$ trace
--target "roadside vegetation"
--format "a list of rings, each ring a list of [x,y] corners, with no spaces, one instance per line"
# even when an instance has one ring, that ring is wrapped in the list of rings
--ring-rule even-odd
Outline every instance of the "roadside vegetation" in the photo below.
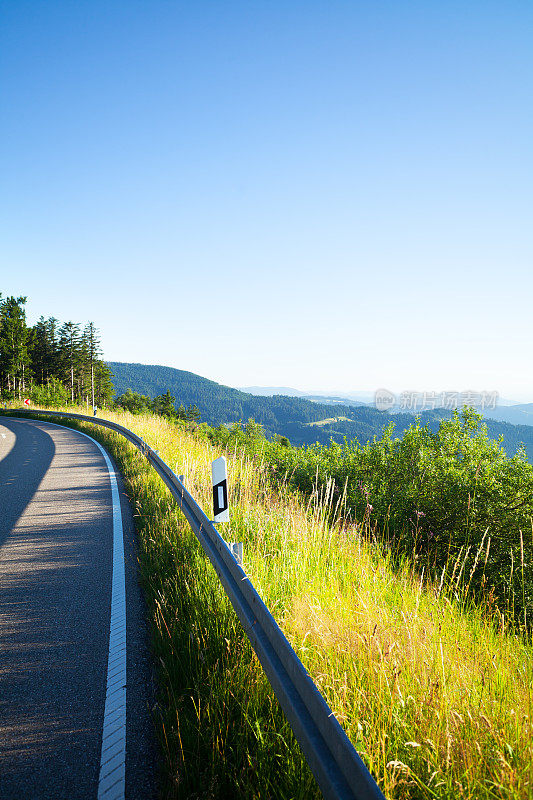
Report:
[[[394,424],[387,425],[382,436],[362,445],[355,441],[295,448],[282,436],[268,441],[257,424],[204,427],[203,432],[211,442],[230,452],[260,459],[268,467],[270,480],[274,487],[289,486],[306,499],[320,493],[330,496],[331,505],[344,520],[362,521],[397,565],[407,558],[418,571],[436,584],[452,586],[458,597],[465,593],[492,612],[501,615],[503,626],[510,625],[530,637],[533,617],[533,468],[522,449],[509,459],[500,440],[491,439],[479,413],[465,407],[462,412],[454,412],[451,419],[441,420],[437,432],[417,420],[399,437],[394,437]]]
[[[437,436],[417,425],[398,442],[390,434],[366,447],[292,448],[286,440],[266,441],[257,424],[216,429],[190,421],[124,412],[101,412],[142,436],[176,472],[184,475],[187,487],[207,512],[211,505],[210,462],[222,452],[227,455],[232,519],[223,532],[228,540],[244,542],[244,567],[388,798],[533,798],[532,651],[529,624],[531,553],[531,469],[521,456],[509,460],[488,438],[471,412],[452,419]],[[163,483],[129,444],[115,434],[82,423],[82,428],[103,441],[118,460],[133,504],[139,536],[139,559],[152,628],[154,656],[159,669],[159,702],[155,716],[164,757],[165,798],[312,798],[320,795],[217,578]]]

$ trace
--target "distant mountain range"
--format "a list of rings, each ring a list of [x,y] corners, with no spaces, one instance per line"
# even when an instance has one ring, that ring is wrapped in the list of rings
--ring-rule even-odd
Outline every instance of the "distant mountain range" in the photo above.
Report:
[[[326,392],[307,392],[289,387],[250,386],[241,388],[241,391],[250,393],[257,396],[269,396],[284,395],[302,398],[331,405],[340,404],[347,404],[352,406],[369,405],[375,405],[375,393],[363,392],[344,393],[340,392],[334,394]],[[504,398],[499,398],[497,407],[493,409],[487,408],[484,413],[485,417],[518,425],[533,425],[533,403],[524,404]],[[397,405],[390,409],[390,413],[395,414],[403,410]]]
[[[485,416],[495,420],[507,422],[516,425],[524,425],[533,426],[533,403],[519,404],[509,406],[503,406],[499,405],[494,409],[489,409],[485,411]]]
[[[317,402],[329,404],[346,404],[356,406],[373,403],[374,395],[368,392],[358,392],[351,394],[343,394],[345,393],[334,394],[320,391],[314,392],[307,392],[289,387],[273,387],[252,386],[248,387],[240,387],[241,391],[258,396],[274,396],[281,395],[293,397],[299,397]]]
[[[395,413],[379,411],[372,405],[363,405],[361,400],[319,395],[288,396],[276,392],[266,394],[271,389],[295,391],[286,387],[247,387],[255,390],[264,388],[265,394],[254,394],[223,385],[189,372],[163,366],[116,362],[107,362],[114,376],[113,381],[117,394],[122,394],[129,388],[152,398],[169,390],[179,404],[199,406],[202,420],[212,425],[254,419],[263,425],[268,436],[275,434],[286,435],[294,445],[319,443],[326,444],[332,439],[340,442],[356,438],[362,443],[382,434],[384,426],[392,421],[395,425],[395,433],[400,436],[413,422],[414,414],[405,412]],[[520,443],[524,444],[529,459],[533,464],[533,403],[507,407],[501,406],[486,412],[485,419],[490,437],[496,438],[503,434],[505,449],[513,455]],[[445,409],[436,409],[420,413],[421,421],[436,430],[441,419],[449,417],[451,412]]]

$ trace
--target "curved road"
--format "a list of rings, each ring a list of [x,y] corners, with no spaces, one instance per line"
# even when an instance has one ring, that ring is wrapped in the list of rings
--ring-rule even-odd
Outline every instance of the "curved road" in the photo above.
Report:
[[[75,431],[41,422],[0,417],[0,799],[5,800],[52,800],[103,797],[98,793],[109,649],[113,560],[113,507],[109,471],[101,451],[93,441]],[[126,719],[125,798],[155,799],[155,750],[151,712],[154,696],[143,603],[136,576],[135,540],[131,512],[120,479],[117,475],[124,537],[126,597]],[[108,796],[118,797],[116,787]]]

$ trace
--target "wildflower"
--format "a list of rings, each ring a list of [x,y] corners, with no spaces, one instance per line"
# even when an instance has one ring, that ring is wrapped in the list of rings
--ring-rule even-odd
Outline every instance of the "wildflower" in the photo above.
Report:
[[[386,767],[389,769],[397,769],[401,771],[401,772],[405,772],[410,773],[411,771],[409,766],[398,760],[387,762]]]

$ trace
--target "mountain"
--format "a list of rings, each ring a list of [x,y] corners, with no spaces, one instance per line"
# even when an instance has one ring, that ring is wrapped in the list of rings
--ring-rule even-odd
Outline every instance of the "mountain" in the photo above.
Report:
[[[189,405],[196,404],[200,411],[202,421],[215,425],[253,418],[264,426],[268,434],[279,432],[281,426],[288,422],[308,423],[331,417],[331,406],[313,402],[302,398],[279,395],[274,397],[260,397],[223,385],[189,372],[164,366],[136,364],[117,362],[106,362],[114,375],[113,381],[117,396],[123,393],[129,388],[152,398],[169,390],[179,404]],[[349,405],[335,407],[335,412],[340,416],[349,416],[353,410]]]
[[[384,426],[394,421],[396,436],[400,436],[414,421],[414,413],[378,411],[373,405],[334,405],[301,397],[278,395],[256,395],[223,385],[189,372],[168,367],[117,362],[107,362],[113,374],[117,394],[122,394],[129,388],[152,398],[169,390],[179,404],[199,406],[202,420],[212,425],[254,419],[263,425],[268,436],[276,434],[287,436],[295,446],[318,443],[328,444],[331,439],[340,442],[356,438],[362,444],[376,436],[381,436]],[[505,420],[488,418],[488,413],[484,418],[491,438],[504,437],[504,447],[509,455],[514,455],[520,443],[524,444],[529,459],[533,464],[533,425],[513,425]],[[428,424],[432,430],[437,430],[440,420],[452,415],[448,409],[436,409],[420,413],[421,424]],[[504,409],[510,412],[520,408],[532,408],[531,404]],[[520,419],[529,417],[519,410]]]
[[[248,387],[237,387],[240,391],[257,396],[267,396],[282,395],[292,397],[305,397],[307,392],[289,387],[276,387],[250,386]]]
[[[494,409],[489,409],[485,411],[485,417],[496,420],[522,426],[522,425],[533,426],[533,403],[517,404],[510,406],[503,406],[499,405]]]
[[[373,401],[373,395],[366,393],[356,393],[367,399],[364,400],[358,399],[354,396],[341,394],[331,394],[323,392],[308,392],[288,387],[274,387],[250,386],[248,387],[240,387],[240,391],[257,396],[272,397],[272,396],[281,395],[292,397],[299,397],[316,402],[331,405],[341,404],[343,405],[358,406],[366,404]]]
[[[375,437],[381,436],[384,427],[392,421],[394,424],[394,436],[400,437],[407,428],[413,424],[415,417],[413,413],[400,412],[396,413],[379,411],[370,405],[352,409],[352,418],[347,420],[340,418],[322,423],[309,423],[289,422],[284,424],[279,432],[288,437],[293,445],[299,446],[316,442],[327,444],[332,439],[338,442],[357,438],[361,445]],[[484,417],[489,437],[496,439],[503,435],[503,446],[509,456],[514,455],[521,444],[523,444],[529,461],[533,464],[533,426],[524,425],[518,426]],[[436,431],[441,420],[451,417],[451,411],[443,408],[423,412],[418,415],[423,425],[428,424],[431,430]]]
[[[354,391],[350,392],[338,391],[334,392],[316,391],[305,391],[289,387],[257,386],[250,386],[246,387],[239,387],[240,390],[257,396],[267,396],[282,395],[300,397],[328,404],[342,403],[355,406],[366,405],[375,405],[376,392],[370,392]],[[528,421],[518,415],[511,416],[506,413],[507,407],[512,406],[516,409],[524,409],[523,413],[533,414],[533,404],[520,404],[519,401],[498,397],[498,408],[495,415],[487,411],[486,416],[515,424],[533,424],[533,418]],[[400,399],[401,393],[395,392],[396,402],[388,411],[395,414],[406,409],[401,406]],[[408,410],[408,414],[417,412]],[[420,392],[416,394],[421,396]]]

